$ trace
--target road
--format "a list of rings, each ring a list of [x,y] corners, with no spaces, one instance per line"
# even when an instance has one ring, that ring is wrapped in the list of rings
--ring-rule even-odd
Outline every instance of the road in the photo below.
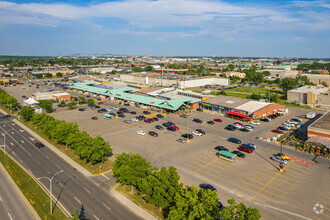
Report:
[[[37,214],[24,198],[24,195],[20,191],[2,165],[0,163],[0,180],[1,178],[0,185],[0,211],[1,219],[5,220],[26,219],[39,219]]]
[[[39,142],[23,129],[16,124],[10,119],[2,119],[0,122],[0,143],[3,143],[4,132],[7,132],[6,139],[6,150],[16,161],[22,165],[35,177],[47,177],[51,178],[53,174],[61,170],[65,171],[57,175],[53,180],[53,184],[52,188],[54,199],[59,201],[68,214],[72,214],[75,207],[79,213],[84,213],[87,218],[99,220],[104,219],[140,219],[136,215],[110,195],[108,190],[110,187],[106,185],[99,185],[89,177],[83,175],[56,154],[46,147],[39,149],[33,143]],[[46,179],[40,179],[41,183],[49,190],[49,181]]]

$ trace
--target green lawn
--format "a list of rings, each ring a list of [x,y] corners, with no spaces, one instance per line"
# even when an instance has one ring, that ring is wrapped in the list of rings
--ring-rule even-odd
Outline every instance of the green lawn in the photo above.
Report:
[[[248,99],[250,95],[250,94],[239,93],[227,92],[226,90],[226,94],[229,96],[237,97],[244,98]]]
[[[25,171],[12,160],[7,156],[4,159],[4,155],[3,151],[0,151],[1,162],[7,171],[20,189],[24,195],[39,215],[41,219],[50,220],[59,220],[68,219],[63,213],[57,206],[54,207],[52,216],[50,215],[49,204],[49,197],[43,190],[34,180],[33,178],[28,175]]]
[[[279,93],[280,94],[284,92],[281,90],[276,90],[265,88],[249,87],[240,87],[238,88],[237,88],[226,90],[226,92],[235,92],[248,93],[253,94],[251,93],[260,94],[258,93],[263,94],[268,94],[268,91],[273,92]]]

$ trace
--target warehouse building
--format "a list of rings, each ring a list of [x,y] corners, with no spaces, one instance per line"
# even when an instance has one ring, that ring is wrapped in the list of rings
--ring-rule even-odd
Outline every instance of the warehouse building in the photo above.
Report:
[[[67,101],[71,100],[71,94],[64,92],[35,92],[37,93],[33,93],[32,96],[35,100],[54,100],[63,101]]]
[[[329,87],[308,86],[309,85],[290,90],[287,93],[287,101],[290,102],[294,102],[294,101],[300,104],[317,105],[330,105],[330,102]]]
[[[240,119],[254,119],[261,118],[265,117],[269,115],[276,114],[280,110],[286,109],[284,105],[282,105],[257,101],[253,101],[246,99],[235,97],[225,96],[219,95],[219,96],[205,100],[201,102],[201,108],[220,113],[224,114],[230,117],[234,117]]]

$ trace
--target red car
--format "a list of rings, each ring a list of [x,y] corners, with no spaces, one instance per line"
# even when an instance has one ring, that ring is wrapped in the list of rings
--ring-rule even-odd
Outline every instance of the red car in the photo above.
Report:
[[[278,129],[273,129],[272,132],[276,133],[283,134],[284,132]]]
[[[149,123],[153,122],[152,121],[149,117],[148,119],[145,119],[144,122]]]
[[[207,134],[204,132],[206,131],[204,131],[201,129],[196,129],[196,131],[197,131],[203,135]]]
[[[222,120],[220,119],[213,119],[213,121],[218,122],[222,122]]]
[[[252,153],[253,151],[253,149],[252,148],[240,145],[238,149],[241,151],[247,152],[248,153]]]
[[[242,128],[244,125],[242,123],[236,122],[233,124],[240,125]]]
[[[176,130],[179,130],[179,128],[175,125],[170,126],[172,127]]]

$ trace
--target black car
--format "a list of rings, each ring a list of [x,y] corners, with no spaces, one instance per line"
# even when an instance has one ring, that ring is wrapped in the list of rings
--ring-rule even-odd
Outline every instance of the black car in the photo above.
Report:
[[[181,114],[183,115],[180,115],[180,117],[185,118],[189,117],[185,114]]]
[[[148,134],[155,137],[158,137],[158,134],[157,133],[153,131],[149,131]]]
[[[45,145],[40,142],[37,142],[36,144],[35,142],[35,146],[39,148],[45,147],[43,146]]]
[[[137,113],[134,111],[132,111],[129,113],[135,115]]]
[[[129,113],[129,111],[125,108],[120,108],[119,111],[121,111],[125,113]]]
[[[201,123],[202,123],[202,120],[196,118],[192,120],[194,121],[192,122]]]
[[[159,118],[164,118],[164,116],[160,114],[155,115]]]
[[[96,120],[98,120],[98,117],[94,117],[96,116],[92,117],[91,118],[91,119]]]
[[[210,189],[212,192],[216,192],[217,191],[216,188],[215,189],[212,185],[204,183],[199,185],[200,188],[205,190]]]
[[[182,134],[181,137],[188,139],[192,139],[193,137],[193,135],[191,134]]]
[[[237,155],[238,157],[245,158],[245,154],[239,151],[235,150],[236,151],[232,151],[232,153]]]
[[[101,108],[101,107],[97,105],[93,106],[98,109]]]
[[[143,114],[147,115],[152,114],[148,111],[143,111]]]
[[[77,110],[81,111],[85,111],[85,108],[80,108]]]
[[[161,130],[165,129],[160,125],[156,125],[155,128]]]
[[[122,117],[122,118],[126,116],[122,113],[123,114],[118,114],[118,117]]]
[[[104,110],[100,109],[96,111],[99,113],[104,113]]]
[[[238,139],[233,137],[231,137],[227,139],[227,141],[239,144],[243,143]]]
[[[231,125],[227,125],[225,128],[226,130],[235,131],[237,128],[235,126]]]
[[[108,113],[109,115],[116,116],[116,114],[114,113]]]
[[[168,130],[173,132],[176,131],[175,128],[171,127],[173,126],[168,126],[167,129]]]
[[[141,121],[145,119],[146,119],[146,117],[142,115],[140,115],[136,117],[137,119]]]
[[[222,146],[218,146],[214,148],[216,149],[214,150],[223,151],[228,151],[228,149]]]
[[[155,117],[151,118],[155,120],[153,121],[159,121],[159,118]]]
[[[171,127],[172,125],[176,125],[172,122],[168,121],[168,122],[163,123],[163,126],[167,127]]]
[[[260,120],[260,121],[269,122],[272,120],[268,118],[263,118],[261,119]]]
[[[245,127],[241,128],[238,130],[245,132],[249,132],[250,130]]]
[[[117,114],[125,114],[123,112],[119,110],[118,112],[117,110]]]
[[[212,121],[208,121],[205,123],[212,125],[214,125],[214,122]]]
[[[25,94],[24,96],[23,94],[22,98],[26,98]]]
[[[196,111],[203,112],[203,109],[199,108],[195,110],[198,110]]]
[[[287,127],[283,126],[279,126],[278,129],[285,131],[289,131],[289,129]]]

